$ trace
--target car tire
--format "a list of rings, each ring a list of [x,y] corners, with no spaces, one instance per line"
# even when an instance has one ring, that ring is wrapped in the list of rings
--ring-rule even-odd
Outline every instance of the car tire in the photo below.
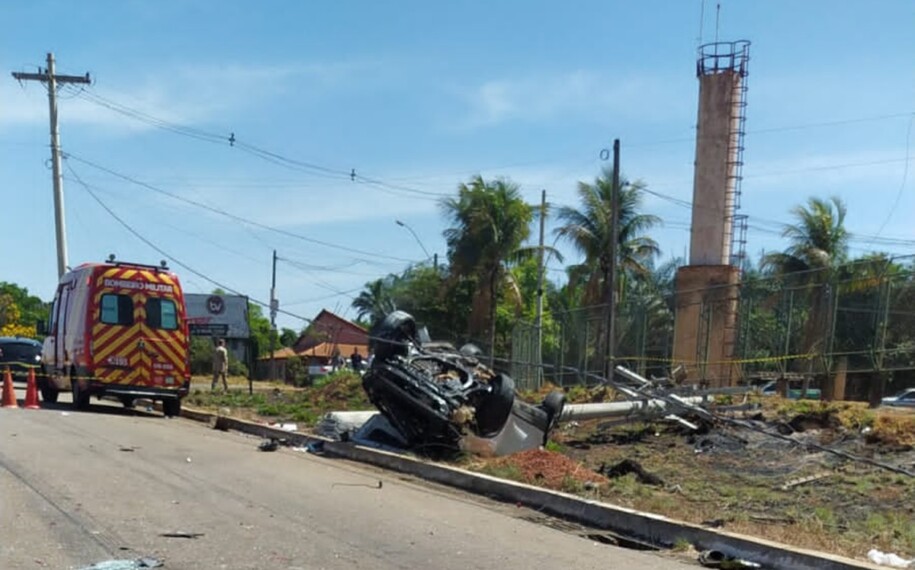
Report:
[[[490,382],[492,390],[477,407],[476,414],[476,434],[482,437],[493,437],[499,433],[505,425],[512,410],[515,396],[514,391],[514,382],[510,376],[503,374],[497,374]]]
[[[411,341],[415,342],[417,337],[416,324],[414,318],[409,314],[403,311],[394,311],[386,316],[382,322],[372,331],[374,346],[375,358],[381,361],[389,360],[397,356],[406,357],[409,353],[409,345]]]
[[[162,401],[162,405],[163,413],[165,417],[177,417],[181,415],[181,400],[178,398],[170,398]]]

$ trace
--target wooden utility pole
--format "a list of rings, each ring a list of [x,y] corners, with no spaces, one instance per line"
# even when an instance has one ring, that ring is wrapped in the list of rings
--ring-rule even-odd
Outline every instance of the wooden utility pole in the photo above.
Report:
[[[36,73],[13,72],[12,76],[20,82],[32,80],[46,83],[48,92],[50,120],[50,128],[54,197],[58,277],[62,276],[67,270],[68,265],[61,169],[57,101],[56,94],[58,84],[88,84],[92,82],[88,73],[84,76],[56,75],[55,70],[55,61],[53,53],[47,53],[47,68]]]
[[[608,380],[612,379],[615,366],[615,342],[617,299],[617,279],[619,248],[619,226],[620,160],[620,140],[615,138],[613,146],[613,162],[611,208],[611,234],[610,255],[608,277],[609,285],[611,289],[610,304],[608,311],[609,318],[607,340],[607,363],[606,376]]]
[[[270,292],[270,321],[271,325],[270,336],[270,348],[271,352],[270,369],[270,377],[271,381],[276,381],[276,360],[275,356],[276,348],[276,340],[277,334],[275,321],[278,310],[279,303],[275,296],[276,280],[276,271],[277,257],[276,250],[274,250],[272,260],[272,282]]]

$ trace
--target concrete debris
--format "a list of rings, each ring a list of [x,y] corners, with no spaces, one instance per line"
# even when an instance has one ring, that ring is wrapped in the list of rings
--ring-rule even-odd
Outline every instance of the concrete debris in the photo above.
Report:
[[[377,411],[339,411],[325,414],[316,426],[316,430],[317,434],[334,440],[345,441],[349,440],[356,432],[371,419],[379,415]]]
[[[386,417],[378,413],[373,413],[365,423],[356,428],[350,438],[354,442],[360,445],[397,452],[401,452],[409,447],[407,440],[391,423]]]
[[[216,415],[210,420],[210,425],[213,429],[221,431],[229,431],[229,421],[227,415]]]
[[[147,568],[156,568],[164,566],[164,560],[153,558],[145,557],[132,560],[111,560],[100,562],[84,568],[81,570],[137,570]]]
[[[883,566],[887,566],[895,568],[915,568],[915,559],[907,560],[893,553],[885,553],[876,549],[872,549],[867,554],[868,559],[875,564]]]

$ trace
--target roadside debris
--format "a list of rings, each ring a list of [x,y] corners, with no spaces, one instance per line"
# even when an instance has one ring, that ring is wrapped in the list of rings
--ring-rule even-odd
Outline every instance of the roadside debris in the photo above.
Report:
[[[158,534],[160,537],[171,538],[175,538],[196,539],[206,535],[203,533],[195,532],[177,531]]]
[[[380,480],[374,485],[363,483],[332,483],[331,488],[340,486],[351,487],[365,487],[373,489],[383,489],[383,482]]]
[[[269,452],[273,452],[277,450],[282,445],[286,445],[288,440],[270,437],[261,441],[261,442],[258,446],[258,451]]]
[[[349,439],[364,425],[372,418],[379,414],[374,411],[333,411],[325,414],[316,426],[316,434],[333,439],[345,441]]]
[[[915,559],[907,560],[893,553],[885,553],[876,549],[872,549],[867,554],[868,559],[872,562],[878,565],[887,566],[895,568],[915,568]]]
[[[271,426],[270,427],[282,430],[288,432],[294,432],[298,430],[298,425],[295,423],[272,423],[267,425]]]
[[[795,487],[831,476],[832,472],[827,471],[787,481],[780,488],[781,490],[786,491]]]
[[[665,486],[664,482],[660,477],[648,472],[635,460],[625,459],[614,465],[608,466],[603,463],[597,472],[611,479],[621,477],[631,473],[635,475],[638,481],[644,484],[658,486]]]
[[[156,558],[145,557],[132,560],[111,560],[100,562],[84,568],[81,570],[135,570],[147,568],[156,568],[164,566],[164,561]]]
[[[726,570],[735,570],[742,569],[761,568],[760,564],[746,560],[726,555],[722,552],[715,550],[709,550],[699,553],[698,561],[702,566],[712,568],[718,568]]]
[[[223,431],[228,431],[229,427],[229,422],[227,416],[220,414],[215,416],[210,420],[210,424],[211,428],[216,430]]]

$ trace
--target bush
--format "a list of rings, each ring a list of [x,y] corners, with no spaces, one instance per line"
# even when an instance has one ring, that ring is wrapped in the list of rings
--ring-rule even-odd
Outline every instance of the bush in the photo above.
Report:
[[[304,358],[300,357],[291,357],[286,360],[285,377],[285,381],[299,387],[305,387],[311,385],[311,380],[308,373],[308,367]]]

